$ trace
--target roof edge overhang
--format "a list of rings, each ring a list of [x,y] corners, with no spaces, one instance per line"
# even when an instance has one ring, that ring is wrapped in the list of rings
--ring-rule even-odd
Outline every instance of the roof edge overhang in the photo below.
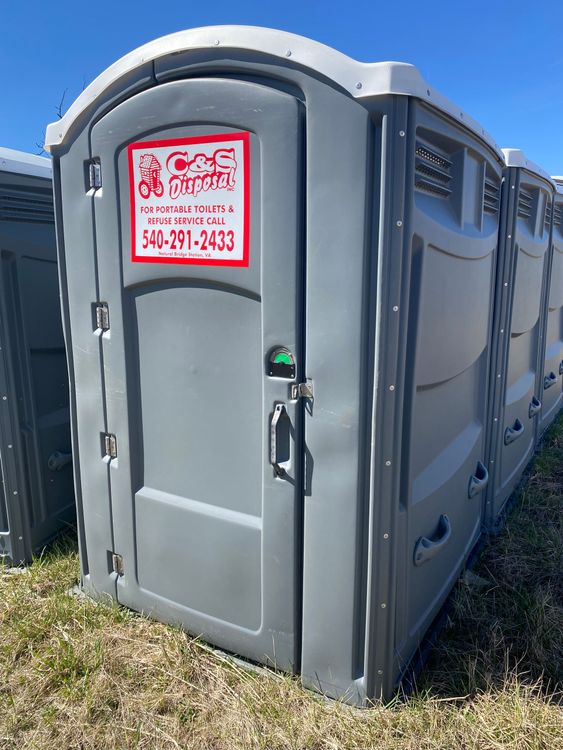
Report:
[[[51,159],[12,149],[0,147],[0,172],[6,172],[52,179],[52,168]]]
[[[525,154],[521,149],[509,148],[503,148],[502,151],[504,155],[505,162],[507,167],[514,167],[524,169],[542,178],[549,183],[555,192],[557,185],[555,181],[544,169],[534,162],[528,159]]]
[[[425,82],[417,68],[407,63],[393,62],[364,63],[355,60],[326,45],[292,33],[267,28],[246,26],[211,26],[180,31],[157,39],[134,50],[117,61],[100,74],[80,95],[61,119],[47,126],[45,145],[47,150],[64,143],[74,122],[88,110],[105,92],[138,67],[170,55],[193,50],[211,50],[224,49],[260,53],[315,72],[333,81],[355,99],[360,100],[379,95],[402,95],[415,97],[442,111],[465,127],[471,130],[495,152],[499,160],[503,160],[502,152],[491,136],[470,116]]]

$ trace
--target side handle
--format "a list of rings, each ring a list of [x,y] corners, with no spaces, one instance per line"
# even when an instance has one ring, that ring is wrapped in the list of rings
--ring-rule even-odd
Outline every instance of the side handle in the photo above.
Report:
[[[504,444],[508,445],[512,443],[522,436],[524,432],[524,426],[520,419],[516,417],[513,427],[506,428],[504,435]]]
[[[536,416],[541,411],[542,403],[538,398],[534,396],[529,406],[529,417],[530,419]]]
[[[478,461],[475,473],[469,480],[468,495],[471,498],[484,491],[488,484],[489,480],[489,474],[487,469],[481,461]]]
[[[72,453],[65,453],[59,450],[55,450],[49,457],[47,463],[48,467],[50,471],[59,471],[72,462]]]
[[[433,538],[422,537],[417,541],[414,551],[414,565],[418,567],[432,559],[442,550],[449,540],[451,536],[451,525],[449,519],[446,515],[441,514],[436,532]]]
[[[545,376],[544,379],[544,389],[546,390],[556,384],[558,379],[555,373],[550,371],[549,375]]]

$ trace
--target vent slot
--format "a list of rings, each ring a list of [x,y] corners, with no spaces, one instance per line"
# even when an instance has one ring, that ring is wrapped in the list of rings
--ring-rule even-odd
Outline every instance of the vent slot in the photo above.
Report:
[[[563,204],[554,204],[553,209],[553,222],[554,226],[561,227],[562,223],[563,213]]]
[[[521,187],[519,192],[518,207],[518,216],[521,218],[529,219],[532,213],[533,195],[528,191]]]
[[[416,147],[415,156],[415,188],[430,193],[439,197],[447,197],[452,193],[451,185],[452,177],[451,173],[452,165],[451,161],[436,151],[423,144],[418,142]]]
[[[0,192],[0,221],[14,221],[48,223],[54,223],[53,199],[49,191],[45,191],[11,188],[2,188]]]
[[[544,221],[544,225],[547,230],[549,230],[551,225],[552,213],[551,201],[547,200],[546,204]]]
[[[500,185],[487,178],[485,178],[484,188],[483,211],[492,214],[497,214],[499,210],[500,198]]]

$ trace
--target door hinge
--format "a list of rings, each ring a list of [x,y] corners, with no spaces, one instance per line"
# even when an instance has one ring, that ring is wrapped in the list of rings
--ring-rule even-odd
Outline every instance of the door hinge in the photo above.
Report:
[[[120,577],[124,575],[123,559],[122,555],[116,553],[112,553],[112,567],[113,571]]]
[[[314,399],[314,394],[313,381],[310,379],[306,379],[306,381],[301,383],[292,384],[290,388],[290,396],[291,400],[297,400],[301,398],[308,399]]]
[[[90,189],[99,189],[102,185],[101,163],[97,160],[93,160],[89,162],[88,169],[89,183]]]
[[[116,436],[113,434],[104,434],[104,440],[105,456],[106,456],[112,459],[117,458],[117,447]]]
[[[101,330],[103,332],[108,331],[110,327],[109,314],[109,308],[108,303],[104,302],[100,302],[96,304],[96,328]]]

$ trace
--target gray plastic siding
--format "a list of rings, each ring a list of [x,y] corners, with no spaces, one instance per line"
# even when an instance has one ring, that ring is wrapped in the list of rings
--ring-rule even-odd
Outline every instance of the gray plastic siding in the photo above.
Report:
[[[487,529],[495,530],[501,522],[505,504],[517,486],[536,446],[541,405],[544,394],[542,365],[544,311],[546,304],[546,280],[549,268],[550,226],[546,219],[546,209],[552,197],[552,189],[545,181],[521,168],[507,168],[503,185],[503,213],[500,237],[500,259],[497,272],[496,307],[494,334],[494,371],[491,383],[492,417],[489,460],[494,479],[487,496],[485,520]]]
[[[557,192],[553,197],[552,228],[552,252],[546,309],[545,336],[545,356],[543,364],[543,391],[540,433],[544,432],[551,424],[563,406],[563,196]],[[557,380],[554,384],[554,375]]]
[[[74,517],[74,506],[72,472],[70,462],[59,471],[49,470],[49,457],[56,451],[68,454],[70,450],[70,419],[68,405],[68,382],[61,322],[51,181],[37,177],[3,172],[0,176],[0,256],[1,322],[0,326],[1,352],[2,412],[0,416],[0,455],[3,485],[1,552],[7,561],[15,563],[26,561]]]

